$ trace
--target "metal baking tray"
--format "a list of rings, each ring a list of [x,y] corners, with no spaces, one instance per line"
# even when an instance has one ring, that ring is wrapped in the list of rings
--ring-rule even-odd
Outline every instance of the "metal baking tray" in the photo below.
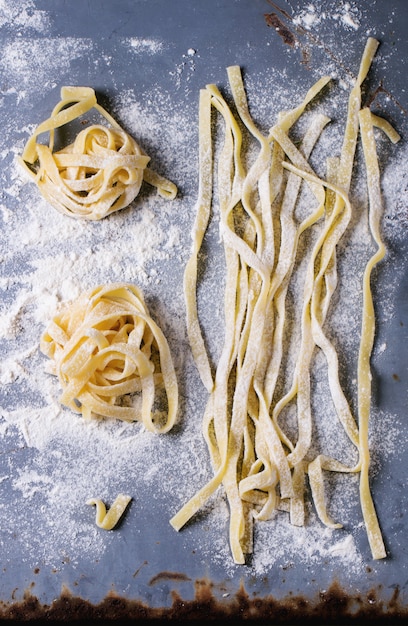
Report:
[[[1,145],[0,252],[1,445],[0,466],[0,620],[100,621],[171,620],[190,623],[220,619],[233,623],[288,624],[298,620],[323,623],[401,623],[408,617],[407,492],[407,267],[407,99],[408,15],[404,0],[361,2],[354,1],[182,0],[94,0],[9,0],[0,6]],[[339,152],[349,90],[368,35],[379,39],[380,47],[363,90],[364,100],[393,124],[403,138],[396,146],[382,139],[379,152],[383,181],[384,211],[382,230],[388,253],[374,273],[373,286],[377,326],[372,361],[373,388],[371,426],[372,491],[386,545],[387,559],[372,561],[361,516],[356,479],[333,481],[329,505],[345,524],[341,530],[326,529],[309,506],[304,528],[291,527],[285,512],[255,527],[254,553],[245,565],[234,565],[228,543],[228,508],[221,488],[178,534],[169,523],[170,518],[213,474],[201,427],[207,395],[194,365],[186,335],[183,274],[190,252],[198,189],[198,102],[200,89],[214,82],[230,102],[226,67],[241,65],[252,117],[265,133],[281,111],[293,106],[322,74],[333,75],[333,85],[310,109],[325,112],[332,120],[322,150]],[[167,435],[153,436],[135,424],[88,422],[59,405],[58,382],[44,372],[46,359],[39,351],[39,338],[59,304],[98,284],[126,280],[141,287],[152,315],[164,331],[172,351],[180,387],[180,409],[177,427]],[[179,192],[172,202],[159,197],[146,183],[130,207],[97,222],[77,221],[54,211],[15,162],[33,128],[50,114],[64,85],[90,86],[96,90],[98,100],[151,157],[151,167],[177,184]],[[201,258],[200,313],[212,356],[216,362],[223,334],[223,258],[215,209]],[[348,316],[336,319],[345,353],[341,374],[353,406],[361,288],[354,273],[342,276],[349,291]],[[86,499],[99,496],[109,505],[120,491],[133,497],[120,526],[110,532],[98,528]],[[352,190],[356,211],[344,258],[360,263],[359,231],[364,230],[363,183],[356,175]]]

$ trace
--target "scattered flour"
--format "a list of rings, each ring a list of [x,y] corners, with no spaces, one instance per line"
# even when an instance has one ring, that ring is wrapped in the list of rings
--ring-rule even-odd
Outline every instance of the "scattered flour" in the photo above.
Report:
[[[31,30],[40,33],[46,33],[49,27],[50,21],[48,12],[37,9],[34,0],[21,0],[18,2],[11,2],[8,0],[0,0],[0,27],[7,26],[13,28],[14,32],[18,33],[21,29],[26,32]]]
[[[127,40],[124,38],[123,43],[124,45],[128,44],[131,50],[138,54],[143,54],[154,55],[158,53],[163,51],[164,45],[162,41],[157,40],[153,39],[135,38],[131,38]]]
[[[0,68],[4,75],[12,76],[14,84],[19,86],[20,98],[32,96],[33,82],[41,85],[43,89],[50,90],[58,83],[61,72],[68,72],[77,59],[90,52],[94,45],[91,39],[63,38],[48,39],[46,47],[42,39],[33,38],[29,39],[25,37],[24,40],[15,39],[7,41],[1,47]],[[35,68],[33,68],[33,59],[35,59]]]
[[[293,21],[297,26],[301,26],[307,30],[311,30],[319,26],[323,22],[327,20],[333,20],[338,22],[347,29],[358,30],[360,27],[360,11],[357,3],[352,4],[349,2],[335,2],[332,10],[327,3],[323,11],[320,7],[320,4],[316,4],[312,3],[307,5],[298,13],[293,16]]]

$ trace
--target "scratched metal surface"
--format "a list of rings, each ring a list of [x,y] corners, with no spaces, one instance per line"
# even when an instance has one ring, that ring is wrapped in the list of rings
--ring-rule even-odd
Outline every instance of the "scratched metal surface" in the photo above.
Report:
[[[45,512],[41,500],[24,503],[8,478],[35,463],[37,451],[23,445],[17,431],[0,450],[1,499],[0,550],[0,618],[53,616],[61,620],[85,615],[90,621],[98,616],[175,617],[191,620],[219,615],[229,619],[253,616],[264,624],[289,621],[296,615],[328,615],[328,619],[356,614],[372,623],[380,616],[408,614],[407,493],[406,485],[407,451],[382,461],[380,478],[373,483],[374,495],[390,557],[375,565],[367,555],[366,576],[357,578],[332,563],[315,560],[305,567],[282,560],[263,576],[257,578],[250,566],[228,568],[199,549],[208,519],[203,514],[183,532],[176,534],[167,521],[176,508],[170,496],[138,510],[137,523],[130,514],[115,535],[107,537],[102,557],[55,554],[55,568],[36,561],[18,529],[31,523],[33,543]],[[271,66],[286,70],[287,78],[307,87],[318,74],[328,52],[298,31],[300,46],[285,44],[283,33],[268,25],[264,15],[274,13],[294,30],[283,14],[265,0],[175,0],[58,1],[35,0],[23,3],[29,14],[42,10],[47,26],[40,33],[17,16],[1,20],[0,45],[3,49],[13,41],[50,39],[92,41],[66,63],[53,64],[49,82],[17,103],[15,93],[20,90],[19,77],[1,63],[1,186],[7,190],[14,166],[8,150],[23,140],[22,119],[31,124],[33,111],[42,119],[64,84],[85,84],[95,88],[111,111],[119,94],[131,88],[143,97],[154,85],[171,98],[177,111],[181,105],[196,119],[199,88],[210,82],[226,85],[225,67],[239,63],[248,77],[265,75],[264,90],[274,91],[267,78]],[[406,415],[408,292],[407,264],[408,234],[391,253],[388,263],[377,276],[378,342],[387,342],[387,351],[375,364],[375,405],[401,419]],[[375,87],[385,75],[384,86],[408,109],[406,86],[408,46],[408,17],[405,0],[360,2],[359,30],[339,28],[342,36],[336,39],[336,22],[327,20],[314,32],[332,48],[345,65],[356,68],[367,32],[381,39],[381,53],[369,81]],[[152,290],[152,298],[166,300],[166,287],[177,291],[181,316],[183,258],[171,258],[159,268],[173,279]],[[397,266],[402,280],[391,292],[397,314],[385,323],[380,322],[387,303],[381,300],[381,287],[389,282]],[[147,50],[136,58],[123,42],[130,37],[162,42],[165,52],[153,54]],[[182,166],[174,175],[183,192],[183,211],[193,208],[197,190],[195,178],[184,181]],[[0,389],[2,408],[8,409],[24,391],[17,384]],[[384,107],[402,134],[407,130],[406,118],[399,107]],[[197,380],[196,390],[185,389],[184,411],[191,397],[203,408],[206,397]],[[277,2],[289,15],[309,6],[310,2]],[[177,159],[197,159],[197,141],[188,144]],[[2,201],[12,212],[22,199],[2,191]],[[365,534],[361,528],[354,539],[367,554]],[[124,479],[123,490],[133,489],[135,477],[130,474]],[[316,2],[320,10],[334,10],[335,2]],[[2,292],[3,303],[13,304],[13,292]],[[192,213],[183,218],[187,242]],[[145,146],[158,159],[160,145]],[[2,278],[13,269],[1,263]],[[182,472],[175,459],[174,472]],[[406,211],[408,200],[400,199]],[[143,497],[143,482],[137,485]]]

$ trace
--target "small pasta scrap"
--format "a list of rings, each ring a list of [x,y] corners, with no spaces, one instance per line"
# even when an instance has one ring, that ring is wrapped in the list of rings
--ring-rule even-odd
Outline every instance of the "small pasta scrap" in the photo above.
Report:
[[[132,498],[129,495],[119,494],[109,509],[107,511],[105,503],[101,499],[93,498],[87,501],[86,504],[96,506],[95,522],[98,527],[105,530],[111,530],[117,526]]]
[[[63,391],[60,399],[61,403],[86,418],[97,417],[117,419],[130,422],[141,421],[147,430],[156,433],[164,433],[172,428],[176,420],[178,408],[178,386],[174,367],[168,343],[163,333],[150,315],[141,292],[136,286],[125,283],[114,283],[94,288],[63,308],[53,319],[40,339],[40,350],[52,360],[47,370],[58,377]],[[163,398],[163,390],[167,399]]]
[[[89,87],[66,87],[61,88],[61,100],[55,107],[48,119],[39,124],[25,146],[20,162],[25,170],[37,185],[44,198],[55,208],[62,213],[71,217],[89,220],[99,220],[112,213],[128,206],[139,193],[143,180],[157,188],[159,194],[165,198],[172,199],[176,196],[177,189],[176,185],[147,167],[150,159],[131,136],[125,132],[115,120],[97,101],[94,90]],[[79,118],[94,108],[109,122],[110,126],[94,124],[80,131],[73,142],[60,150],[54,151],[55,130]],[[49,133],[48,145],[41,144],[37,140],[43,133]]]

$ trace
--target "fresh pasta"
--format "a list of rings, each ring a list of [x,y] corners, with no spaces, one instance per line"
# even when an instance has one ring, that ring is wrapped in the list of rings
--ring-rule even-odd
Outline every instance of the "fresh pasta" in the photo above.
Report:
[[[101,499],[93,498],[87,501],[86,504],[91,505],[95,505],[96,509],[95,518],[95,522],[98,527],[105,530],[111,530],[115,528],[121,519],[132,498],[129,495],[119,494],[107,512],[105,503]]]
[[[191,519],[218,487],[223,486],[230,509],[229,541],[234,562],[243,564],[247,554],[252,551],[252,527],[255,520],[269,520],[277,510],[288,511],[292,525],[305,524],[305,497],[307,480],[318,517],[327,527],[340,528],[342,523],[332,519],[326,505],[324,472],[360,474],[360,503],[373,558],[384,558],[386,553],[369,486],[368,428],[371,398],[370,385],[370,357],[373,344],[375,321],[370,285],[371,270],[385,254],[379,231],[381,213],[380,182],[373,127],[382,129],[394,143],[399,140],[398,133],[385,121],[361,106],[361,87],[368,73],[378,45],[376,39],[368,38],[362,57],[359,72],[349,97],[343,143],[339,157],[328,158],[326,178],[317,176],[308,160],[329,119],[318,113],[298,144],[291,139],[290,130],[331,78],[323,77],[311,88],[297,108],[281,113],[267,135],[259,131],[250,114],[240,68],[234,65],[227,70],[236,113],[213,84],[201,90],[199,109],[200,173],[196,220],[193,229],[193,250],[186,267],[184,284],[188,332],[194,359],[209,396],[203,420],[203,430],[215,475],[169,521],[178,531]],[[332,297],[336,289],[338,246],[351,221],[352,209],[349,194],[359,132],[361,136],[366,163],[371,233],[378,249],[368,264],[364,274],[361,342],[358,369],[358,411],[355,417],[340,383],[338,350],[324,329]],[[225,298],[225,336],[219,360],[213,374],[200,326],[197,304],[197,272],[198,256],[208,223],[213,200],[212,167],[215,159],[211,135],[211,113],[214,108],[224,122],[224,143],[218,154],[218,204],[226,267]],[[354,463],[322,453],[313,456],[312,360],[317,348],[323,353],[327,367],[329,391],[336,416],[349,444]],[[291,383],[277,386],[284,367],[285,333],[288,323],[288,294],[300,253],[306,255],[303,290],[300,294],[299,337]],[[247,171],[242,149],[244,128],[259,145],[259,154]],[[310,189],[314,201],[308,214],[299,222],[295,214],[302,183]],[[290,405],[295,406],[296,434],[285,428],[285,412]],[[312,229],[316,234],[308,252],[299,247],[302,237]]]
[[[124,283],[114,283],[96,287],[65,306],[53,319],[41,338],[40,349],[50,360],[49,372],[57,376],[63,390],[60,400],[62,404],[86,418],[96,417],[117,419],[130,422],[139,421],[151,432],[162,433],[169,431],[176,421],[178,408],[178,388],[176,375],[168,343],[162,331],[150,315],[141,292],[136,286]]]
[[[61,87],[61,101],[56,105],[48,119],[39,124],[27,142],[20,160],[25,170],[36,184],[44,198],[55,208],[62,213],[71,217],[89,220],[98,220],[129,205],[139,193],[143,180],[157,188],[159,194],[165,198],[172,199],[176,196],[177,189],[175,184],[148,168],[150,158],[144,154],[137,142],[128,134],[121,127],[103,107],[98,104],[94,90],[88,87]],[[110,125],[93,124],[78,133],[74,142],[58,151],[54,151],[55,130],[79,118],[94,108]],[[38,143],[38,137],[46,132],[50,135],[48,145]]]

